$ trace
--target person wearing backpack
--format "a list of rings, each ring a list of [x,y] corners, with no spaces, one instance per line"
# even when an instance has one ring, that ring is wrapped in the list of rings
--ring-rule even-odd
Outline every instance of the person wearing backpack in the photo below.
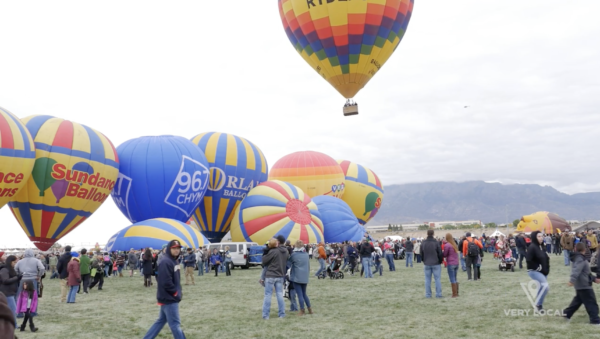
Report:
[[[478,260],[479,254],[479,250],[484,248],[480,241],[472,237],[470,232],[467,232],[465,241],[463,243],[463,253],[466,254],[466,261],[468,281],[473,280],[478,281],[477,276],[476,265]],[[473,271],[474,275],[472,280],[472,268],[473,266]]]

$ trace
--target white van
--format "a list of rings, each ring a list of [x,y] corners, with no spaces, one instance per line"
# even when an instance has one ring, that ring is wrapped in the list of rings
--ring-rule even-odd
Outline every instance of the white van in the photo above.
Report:
[[[241,269],[246,269],[250,267],[249,262],[249,257],[248,255],[250,247],[258,245],[257,243],[251,242],[225,242],[221,243],[211,243],[209,246],[209,253],[212,254],[214,249],[220,250],[224,251],[227,246],[229,246],[229,250],[232,258],[232,265],[231,269],[237,266],[243,268]]]

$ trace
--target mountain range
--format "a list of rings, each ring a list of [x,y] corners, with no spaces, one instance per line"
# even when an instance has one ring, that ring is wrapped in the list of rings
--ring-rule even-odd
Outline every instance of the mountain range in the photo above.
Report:
[[[379,225],[405,223],[417,223],[435,221],[450,221],[479,220],[485,223],[494,222],[498,224],[510,222],[523,216],[539,211],[546,211],[553,212],[568,220],[600,220],[600,192],[580,193],[571,195],[560,192],[552,187],[532,184],[524,184],[504,185],[500,183],[489,183],[482,181],[471,181],[469,182],[439,182],[417,183],[386,186],[382,206],[374,219],[370,221],[368,225]]]

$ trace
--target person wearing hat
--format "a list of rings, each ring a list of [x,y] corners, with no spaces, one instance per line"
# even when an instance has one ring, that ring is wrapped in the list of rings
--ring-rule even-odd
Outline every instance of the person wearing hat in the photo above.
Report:
[[[68,275],[67,279],[68,281],[69,290],[67,299],[67,303],[75,303],[77,293],[81,282],[80,263],[80,256],[78,252],[72,251],[71,256],[72,258],[67,267]]]
[[[195,285],[194,278],[194,270],[196,263],[196,257],[194,253],[192,248],[187,248],[187,254],[184,258],[183,261],[185,269],[185,281],[186,279],[185,285],[189,285],[189,279],[191,279],[192,286],[193,285]]]
[[[158,336],[158,335],[167,322],[175,339],[185,339],[185,335],[181,328],[179,309],[179,303],[182,299],[182,290],[180,282],[180,265],[176,262],[181,252],[181,243],[177,240],[171,240],[166,247],[166,250],[158,266],[157,289],[157,300],[160,307],[159,317],[155,323],[153,324],[144,337],[144,339],[152,339]]]

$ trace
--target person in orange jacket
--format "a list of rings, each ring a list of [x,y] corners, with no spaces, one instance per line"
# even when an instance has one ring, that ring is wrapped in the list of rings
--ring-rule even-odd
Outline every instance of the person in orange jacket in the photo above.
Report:
[[[315,276],[319,276],[322,272],[326,270],[325,265],[325,260],[327,259],[327,255],[325,251],[324,244],[322,241],[320,244],[319,242],[318,253],[318,259],[320,267],[318,271],[316,272]]]
[[[466,258],[466,262],[467,270],[468,280],[473,280],[477,281],[476,266],[479,254],[479,249],[484,248],[480,241],[472,237],[470,232],[466,232],[466,239],[463,243],[463,252]],[[474,274],[472,279],[471,270],[472,265],[474,269]],[[475,252],[475,250],[472,244],[473,244],[479,248]],[[469,246],[470,244],[473,250],[469,251]]]

